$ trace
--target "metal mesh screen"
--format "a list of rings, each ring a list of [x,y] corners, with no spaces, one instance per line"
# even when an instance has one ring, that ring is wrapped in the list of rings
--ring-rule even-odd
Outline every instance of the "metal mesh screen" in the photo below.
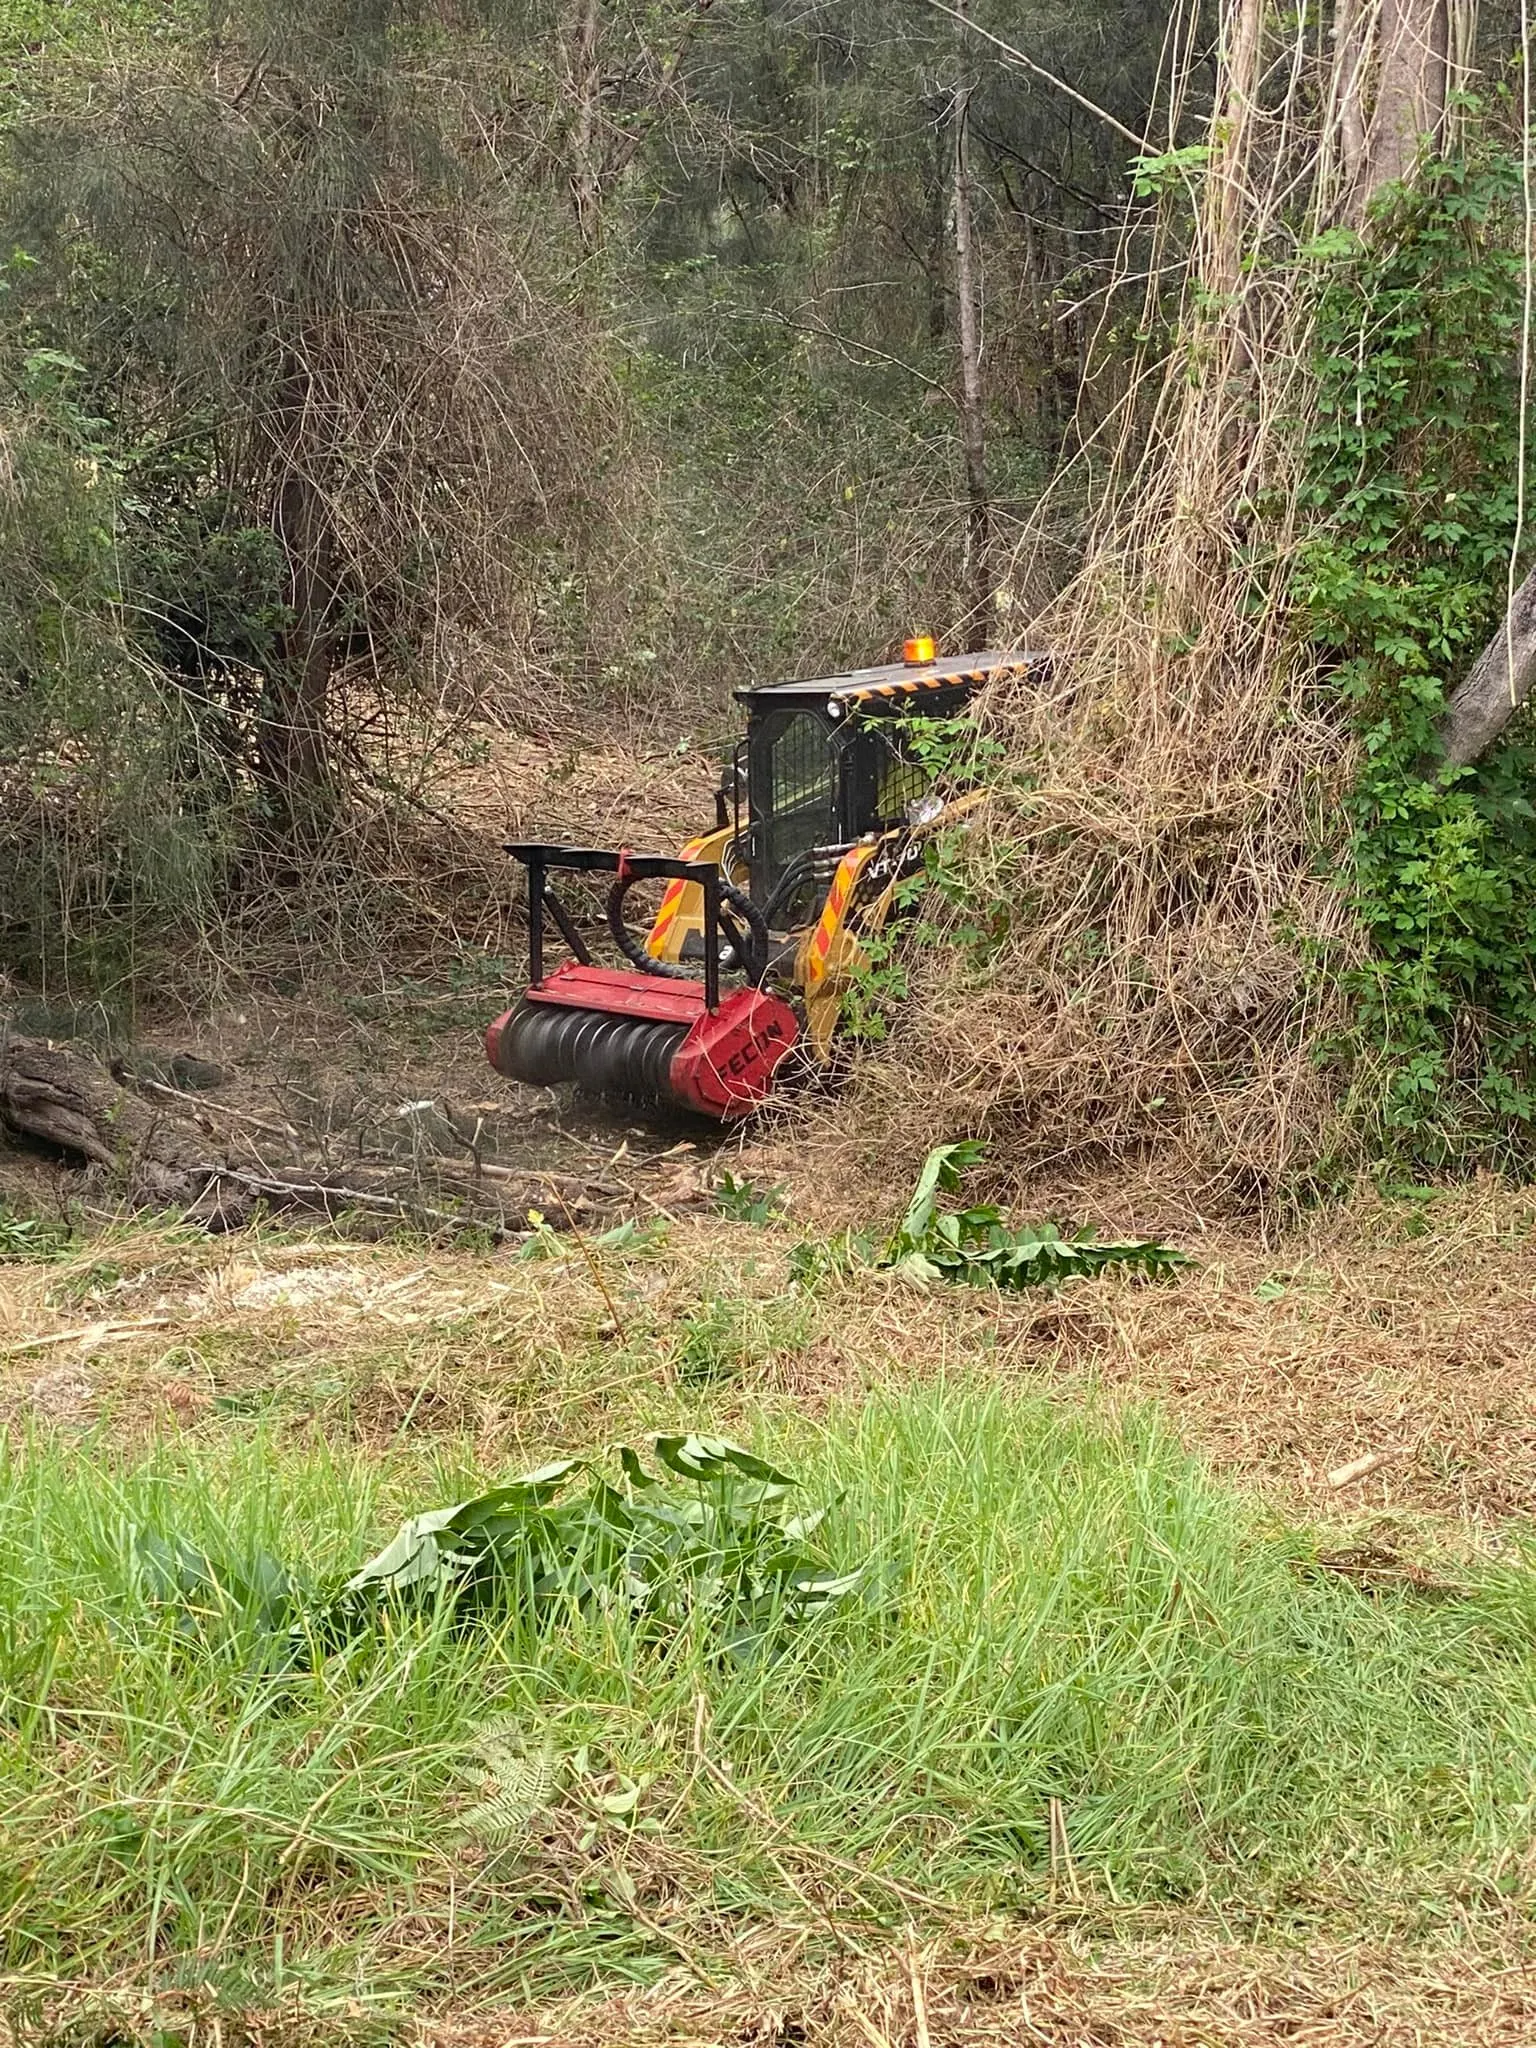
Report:
[[[873,735],[874,761],[874,825],[882,830],[905,822],[908,805],[924,794],[930,785],[929,773],[906,751],[900,731],[878,731]]]
[[[792,712],[774,720],[766,743],[766,791],[754,793],[754,808],[761,818],[766,886],[771,890],[796,856],[837,839],[835,758],[831,731],[823,718],[811,712]]]

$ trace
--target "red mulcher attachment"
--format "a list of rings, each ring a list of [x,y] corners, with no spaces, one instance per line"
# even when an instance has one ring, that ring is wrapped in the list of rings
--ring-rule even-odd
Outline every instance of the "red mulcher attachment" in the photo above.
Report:
[[[579,1084],[591,1091],[644,1103],[679,1107],[722,1122],[748,1115],[770,1093],[778,1067],[798,1040],[798,1018],[787,1003],[752,984],[720,997],[721,952],[756,984],[766,967],[767,931],[754,906],[722,880],[716,865],[551,846],[512,845],[505,849],[529,869],[530,984],[521,1003],[491,1024],[485,1041],[490,1064],[506,1077],[533,1085]],[[652,959],[634,941],[623,922],[623,898],[639,880],[680,878],[702,887],[705,906],[704,981]],[[553,867],[616,875],[608,901],[608,925],[623,952],[641,972],[597,967],[547,879]],[[575,957],[545,975],[543,949],[545,912],[552,917]]]

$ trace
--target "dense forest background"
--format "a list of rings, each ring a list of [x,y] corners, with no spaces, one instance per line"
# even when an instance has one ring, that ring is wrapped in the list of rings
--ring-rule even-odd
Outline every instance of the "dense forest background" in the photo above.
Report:
[[[699,747],[729,731],[731,684],[877,659],[916,624],[969,644],[1047,638],[1071,657],[1051,700],[995,707],[1006,800],[900,1058],[928,1119],[1009,1135],[1017,1157],[1217,1135],[1226,1184],[1250,1193],[1395,1150],[1432,1165],[1523,1156],[1536,1121],[1536,888],[1523,720],[1447,756],[1440,712],[1511,610],[1525,560],[1530,313],[1528,91],[1515,15],[1399,0],[1284,16],[1259,6],[1026,5],[1023,0],[232,0],[4,0],[0,308],[0,959],[18,985],[110,1002],[245,971],[278,934],[310,959],[378,951],[400,937],[398,872],[451,831],[440,790],[493,725]],[[488,870],[451,856],[451,876],[483,896]]]
[[[989,512],[999,561],[1061,459],[1087,434],[1129,143],[1112,123],[980,46],[958,49],[954,21],[924,4],[391,6],[368,0],[208,9],[193,4],[10,7],[5,326],[9,441],[27,509],[7,536],[9,721],[65,725],[95,757],[92,794],[51,847],[60,805],[7,812],[21,877],[8,940],[21,964],[62,971],[60,904],[125,913],[99,926],[104,942],[137,946],[198,887],[222,897],[257,824],[315,826],[355,774],[424,790],[445,713],[487,706],[537,725],[557,702],[593,721],[724,727],[732,682],[874,658],[914,623],[968,631],[970,529],[958,421],[953,125],[965,86],[982,309]],[[1043,16],[1035,44],[1137,134],[1148,119],[1165,27],[1155,9]],[[1052,585],[1050,563],[1017,588],[1000,569],[993,632],[1019,628]],[[1069,557],[1079,518],[1068,501],[1058,524]]]

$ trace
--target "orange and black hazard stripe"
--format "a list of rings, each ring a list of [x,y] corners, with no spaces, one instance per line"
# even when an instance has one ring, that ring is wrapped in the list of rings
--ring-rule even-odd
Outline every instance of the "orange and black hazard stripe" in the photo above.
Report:
[[[1028,663],[995,667],[985,667],[970,671],[954,672],[939,676],[914,676],[895,681],[869,685],[849,693],[846,701],[857,703],[927,690],[953,688],[962,683],[980,685],[997,678],[1012,679],[1027,677],[1030,671]]]
[[[879,842],[856,845],[841,860],[836,871],[819,921],[811,941],[805,969],[807,989],[812,988],[825,976],[832,943],[843,921],[864,868],[879,849]]]
[[[654,958],[663,958],[669,931],[679,915],[686,889],[692,885],[678,877],[668,884],[646,943],[648,953]],[[691,862],[699,858],[705,842],[701,840],[690,841],[682,848],[680,859]]]

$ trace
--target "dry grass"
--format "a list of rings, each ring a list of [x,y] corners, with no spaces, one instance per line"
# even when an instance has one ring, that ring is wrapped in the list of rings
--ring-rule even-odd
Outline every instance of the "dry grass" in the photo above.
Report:
[[[987,1135],[1015,1180],[1082,1173],[1174,1153],[1209,1207],[1267,1210],[1328,1148],[1338,1123],[1332,1087],[1316,1064],[1317,1044],[1338,1022],[1337,1002],[1303,971],[1308,948],[1342,961],[1354,944],[1345,897],[1321,872],[1350,758],[1345,736],[1309,702],[1309,676],[1283,644],[1283,622],[1241,619],[1242,589],[1207,548],[1237,487],[1220,476],[1191,504],[1159,496],[1145,510],[1164,522],[1155,539],[1131,531],[1114,543],[1121,559],[1140,560],[1140,591],[1079,587],[1045,627],[1062,659],[1051,688],[992,707],[1022,785],[993,798],[984,842],[974,850],[968,920],[1001,908],[1012,923],[1003,951],[982,970],[959,949],[918,963],[918,1001],[888,1056],[865,1061],[844,1122],[854,1144],[871,1128],[904,1150],[961,1131]]]
[[[332,1237],[244,1237],[235,1244],[177,1233],[128,1230],[51,1264],[0,1268],[0,1405],[13,1424],[103,1425],[134,1440],[161,1430],[218,1432],[233,1414],[258,1412],[298,1435],[349,1436],[380,1452],[447,1435],[469,1440],[476,1460],[494,1464],[560,1441],[588,1441],[628,1409],[648,1413],[684,1401],[669,1365],[685,1318],[717,1290],[772,1292],[772,1258],[755,1281],[722,1269],[732,1250],[716,1225],[677,1220],[666,1249],[601,1255],[601,1283],[579,1251],[529,1262],[516,1244],[494,1253],[456,1252],[415,1242],[343,1243]]]
[[[431,2048],[487,2048],[516,2039],[534,2048],[619,2048],[619,2044],[754,2044],[754,2048],[1012,2048],[1035,2043],[1084,2048],[1277,2048],[1506,2048],[1529,2040],[1536,2023],[1536,1966],[1512,1953],[1485,1957],[1460,1949],[1403,1969],[1401,1956],[1370,1948],[1303,1950],[1289,1957],[1230,1943],[1201,1948],[1128,1942],[1106,1958],[1080,1937],[990,1930],[966,1942],[890,1945],[803,1982],[772,1952],[755,1956],[759,1982],[703,1998],[676,1990],[503,2018],[490,2025],[423,2029]]]
[[[1422,1511],[1494,1525],[1536,1507],[1536,1249],[1536,1205],[1521,1191],[1491,1185],[1434,1198],[1419,1218],[1363,1201],[1347,1217],[1324,1220],[1291,1244],[1266,1251],[1236,1241],[1176,1292],[1123,1293],[1083,1316],[1069,1305],[1054,1345],[1055,1357],[1115,1388],[1165,1403],[1185,1435],[1218,1464],[1311,1514]],[[1331,1486],[1328,1475],[1369,1454],[1388,1460],[1353,1483]]]
[[[1212,1937],[1205,1943],[1129,1938],[1107,1953],[1085,1929],[991,1926],[938,1939],[844,1934],[844,1955],[832,1966],[806,1958],[826,1931],[811,1911],[803,1924],[761,1929],[731,1945],[729,1971],[704,1989],[685,1967],[642,1992],[464,2014],[422,2015],[387,2032],[417,2048],[1472,2048],[1522,2048],[1536,2029],[1536,1967],[1514,1942],[1452,1941],[1406,1960],[1400,1951],[1358,1942],[1280,1950]],[[34,1985],[0,2039],[24,2048],[66,2039],[134,2043],[174,2039],[279,2048],[385,2037],[381,2023],[303,2012],[302,2004],[220,2013],[208,1993],[141,1989],[132,1975],[119,1985],[82,1990]],[[0,2000],[24,1988],[0,1984]]]
[[[601,1257],[606,1294],[579,1255],[551,1262],[406,1244],[256,1236],[234,1244],[133,1230],[45,1266],[0,1268],[0,1401],[14,1424],[38,1416],[72,1427],[107,1418],[124,1431],[219,1429],[227,1412],[254,1407],[300,1432],[345,1433],[378,1448],[455,1436],[486,1466],[689,1407],[702,1354],[712,1410],[746,1419],[778,1405],[815,1410],[834,1397],[976,1372],[1048,1386],[1070,1399],[1157,1400],[1192,1449],[1288,1511],[1351,1527],[1374,1518],[1384,1541],[1407,1540],[1423,1518],[1482,1543],[1536,1504],[1536,1199],[1490,1180],[1407,1204],[1367,1197],[1277,1244],[1144,1205],[1086,1211],[1109,1226],[1166,1229],[1197,1258],[1195,1270],[1173,1287],[1127,1286],[1106,1278],[1051,1297],[920,1291],[876,1273],[859,1276],[798,1307],[786,1270],[797,1227],[748,1226],[674,1207],[663,1242]],[[698,1200],[709,1166],[662,1160],[636,1182]],[[1383,1462],[1342,1486],[1328,1477],[1364,1455]]]
[[[636,733],[609,729],[603,720],[569,710],[560,718],[541,717],[537,733],[479,725],[468,733],[463,762],[444,775],[439,796],[445,810],[490,842],[514,835],[609,847],[632,842],[648,851],[670,852],[713,823],[712,795],[719,768],[706,752],[679,746],[666,732]]]

